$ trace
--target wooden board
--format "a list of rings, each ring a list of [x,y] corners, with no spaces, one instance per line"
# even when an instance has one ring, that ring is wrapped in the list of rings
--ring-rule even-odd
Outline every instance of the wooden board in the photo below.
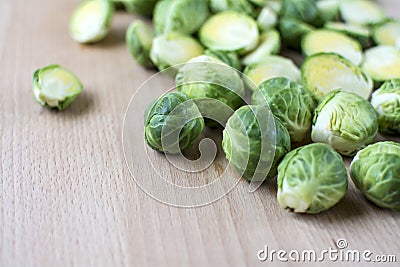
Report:
[[[335,242],[342,237],[347,240],[349,250],[370,250],[376,254],[394,254],[400,263],[400,214],[369,205],[352,184],[344,200],[331,210],[315,216],[292,215],[279,208],[276,199],[276,188],[271,182],[252,194],[248,192],[248,184],[242,180],[228,195],[213,203],[196,209],[175,208],[156,201],[141,190],[134,181],[125,163],[121,137],[124,115],[134,91],[154,72],[144,70],[131,59],[124,44],[124,31],[135,16],[119,12],[115,17],[110,34],[101,44],[82,46],[72,41],[68,35],[67,26],[70,15],[78,0],[64,1],[0,0],[0,206],[0,266],[242,266],[264,265],[257,258],[257,252],[266,246],[270,249],[298,250],[311,249],[318,251],[336,247]],[[84,92],[70,108],[61,113],[44,110],[33,100],[31,82],[34,69],[56,62],[78,74],[85,86]],[[172,179],[182,179],[170,165],[163,164],[162,155],[153,155],[158,170]],[[144,178],[154,175],[154,170],[145,166],[146,155],[131,155]],[[394,0],[378,1],[391,15],[399,17],[400,3]],[[200,175],[199,180],[219,172],[219,166],[213,166],[209,173]],[[143,141],[131,137],[131,145],[143,146]],[[147,97],[158,97],[149,89]],[[328,260],[324,264],[336,264]],[[139,127],[138,136],[143,131]]]

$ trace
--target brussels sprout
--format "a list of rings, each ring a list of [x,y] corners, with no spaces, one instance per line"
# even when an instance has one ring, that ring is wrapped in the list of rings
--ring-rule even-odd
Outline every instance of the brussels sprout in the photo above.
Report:
[[[258,90],[258,86],[264,81],[276,77],[285,77],[293,81],[298,82],[300,79],[300,71],[291,59],[286,58],[279,56],[265,56],[262,62],[251,64],[246,67],[244,71],[245,76],[244,81],[246,85],[250,90],[254,91]]]
[[[392,209],[400,212],[400,144],[392,142],[381,142],[371,145],[370,145],[357,153],[350,166],[350,175],[357,188],[363,193],[365,197],[380,207]]]
[[[290,150],[290,138],[286,129],[279,120],[275,118],[270,112],[267,106],[243,106],[236,111],[229,119],[223,133],[222,147],[229,162],[242,177],[249,181],[263,181],[267,178],[271,178],[277,175],[277,166],[286,153]]]
[[[114,14],[114,5],[110,1],[106,0],[86,0],[79,5],[74,11],[72,16],[70,20],[69,29],[70,34],[72,38],[76,41],[80,43],[92,43],[97,42],[103,39],[108,34],[111,24],[112,18]]]
[[[203,47],[197,41],[197,40],[189,36],[184,35],[177,33],[172,32],[157,36],[153,41],[150,53],[150,57],[153,63],[157,66],[159,70],[163,70],[175,65],[185,63],[192,58],[202,55],[204,51]]]
[[[286,43],[288,47],[298,50],[300,49],[301,39],[302,41],[303,35],[304,36],[315,29],[314,27],[310,25],[296,19],[290,18],[282,18],[279,23],[279,30],[281,34],[282,40]]]
[[[312,119],[313,113],[317,103],[314,99],[312,94],[301,85],[286,78],[282,77],[277,77],[265,81],[259,86],[259,90],[254,92],[252,98],[252,104],[259,105],[268,104],[269,107],[274,115],[279,119],[289,132],[291,141],[296,142],[300,142],[309,137],[311,131]]]
[[[300,21],[314,25],[318,25],[320,21],[318,8],[315,0],[283,0],[282,5],[281,16],[285,18],[291,18],[296,19]]]
[[[301,69],[302,71],[302,83],[305,87],[313,92],[316,96],[319,99],[334,90],[340,88],[344,90],[344,91],[353,92],[361,96],[366,99],[368,99],[373,89],[373,82],[369,77],[363,74],[359,68],[349,61],[339,55],[332,53],[321,53],[309,57],[304,62]]]
[[[389,20],[375,27],[373,31],[373,38],[376,44],[380,45],[384,45],[395,46],[400,49],[400,20]]]
[[[146,67],[152,67],[154,66],[150,58],[150,52],[154,35],[153,29],[140,20],[136,20],[131,23],[126,32],[126,41],[128,48],[130,52],[133,57],[137,62],[139,64]]]
[[[339,15],[339,4],[340,0],[320,0],[315,3],[319,12],[319,15],[322,20],[326,22],[328,21],[332,21],[337,19]]]
[[[315,111],[311,136],[313,141],[325,143],[331,145],[335,150],[344,155],[348,156],[352,156],[359,150],[372,143],[378,131],[378,123],[377,116],[373,107],[369,102],[356,94],[339,90],[335,90],[328,94],[319,104]]]
[[[264,6],[257,18],[257,22],[260,30],[263,31],[271,30],[273,28],[277,25],[278,19],[278,14],[274,11],[268,6]]]
[[[245,96],[244,86],[240,76],[237,71],[220,61],[212,57],[203,55],[192,59],[180,69],[176,77],[176,82],[178,90],[184,93],[193,99],[200,99],[196,102],[204,117],[211,119],[206,121],[208,125],[213,126],[216,124],[210,122],[214,119],[221,123],[225,123],[232,114],[232,112],[244,104],[244,94]],[[221,104],[215,102],[210,105],[211,101],[204,101],[207,99],[214,99],[221,102]],[[224,109],[225,105],[230,106],[229,110]]]
[[[147,143],[152,149],[172,154],[175,154],[192,146],[194,142],[200,135],[204,128],[204,121],[195,103],[183,93],[179,92],[171,92],[162,96],[153,103],[147,110],[145,120],[145,139]]]
[[[232,67],[240,71],[242,69],[242,65],[237,54],[238,53],[226,51],[214,50],[207,49],[204,54],[215,58]]]
[[[272,54],[276,54],[280,52],[281,41],[280,36],[278,31],[274,30],[270,30],[265,32],[261,34],[260,39],[260,43],[256,49],[247,55],[242,59],[242,63],[245,65],[251,65],[249,64],[259,63],[259,62],[264,60],[264,58]]]
[[[358,65],[362,62],[362,48],[360,44],[355,40],[341,33],[329,30],[324,29],[320,29],[312,32],[308,34],[303,38],[302,43],[302,51],[305,56],[310,56],[319,53],[324,52],[328,53],[330,52],[338,54],[351,61],[353,64]]]
[[[208,16],[208,9],[207,0],[163,0],[158,2],[155,8],[154,13],[153,20],[155,29],[157,34],[171,32],[178,32],[189,35],[195,33],[200,27]]]
[[[57,108],[58,110],[62,110],[69,106],[82,91],[83,87],[78,77],[71,72],[58,65],[49,65],[49,66],[36,70],[33,76],[33,90],[35,99],[44,107],[51,108]]]
[[[400,78],[400,48],[389,46],[376,46],[365,51],[364,62],[363,60],[362,68],[365,73],[375,81],[380,82],[392,79]]]
[[[370,30],[368,27],[364,26],[346,23],[340,22],[328,22],[323,26],[327,29],[336,31],[345,34],[350,37],[357,40],[364,48],[370,46],[371,44],[371,35]]]
[[[253,7],[248,1],[249,0],[208,0],[210,1],[209,6],[210,4],[210,8],[213,13],[217,13],[225,11],[231,10],[248,14],[248,15],[252,16],[254,12],[254,8]]]
[[[126,11],[128,12],[140,14],[146,16],[151,16],[153,13],[154,8],[158,0],[120,0],[125,8]]]
[[[372,1],[366,0],[348,0],[344,1],[341,1],[339,7],[341,16],[345,22],[361,25],[365,25],[376,24],[384,21],[387,17],[384,12],[377,4]]]
[[[395,79],[390,81],[385,82],[379,89],[372,94],[371,103],[377,112],[380,132],[391,134],[400,134],[400,79]]]
[[[322,212],[334,206],[345,196],[348,186],[347,172],[343,161],[340,155],[327,145],[317,143],[297,148],[286,155],[278,167],[278,179],[277,177],[278,189],[277,198],[280,206],[292,212],[314,214]]]
[[[240,54],[244,54],[252,50],[257,46],[259,39],[259,34],[257,25],[253,18],[245,14],[233,11],[226,11],[214,15],[209,18],[200,29],[199,34],[200,41],[207,47],[214,50],[231,51],[235,51]]]

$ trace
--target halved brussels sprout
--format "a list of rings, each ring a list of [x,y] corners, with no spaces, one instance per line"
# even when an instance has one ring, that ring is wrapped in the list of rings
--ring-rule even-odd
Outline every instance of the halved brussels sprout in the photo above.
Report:
[[[279,53],[281,46],[281,41],[280,36],[278,31],[274,30],[270,30],[261,34],[260,39],[260,43],[256,49],[247,55],[242,59],[242,63],[245,65],[249,65],[251,64],[258,63],[265,60],[264,58],[272,54],[276,54]]]
[[[388,142],[381,142],[371,145],[360,151],[358,153],[353,160],[350,167],[350,175],[357,188],[362,192],[365,197],[380,207],[392,209],[400,212],[400,143]]]
[[[177,32],[189,35],[195,33],[200,27],[208,16],[208,7],[207,0],[163,0],[158,2],[154,10],[153,20],[155,29],[157,34],[165,33],[170,32]]]
[[[354,93],[336,90],[327,95],[319,104],[315,111],[311,137],[314,142],[320,142],[328,144],[340,153],[347,156],[351,156],[367,145],[372,143],[378,131],[378,122],[376,113],[373,107],[368,101]]]
[[[213,13],[217,13],[230,10],[248,14],[248,15],[252,16],[254,12],[254,8],[253,7],[248,1],[249,0],[209,0],[209,2],[210,8]]]
[[[158,0],[119,0],[119,2],[122,2],[123,6],[124,6],[126,11],[139,14],[146,16],[151,16],[153,13],[154,8]]]
[[[278,14],[274,11],[268,6],[264,6],[261,11],[257,18],[257,22],[259,27],[261,31],[265,31],[273,29],[277,24],[278,20]]]
[[[400,134],[400,79],[395,79],[386,82],[377,90],[372,94],[371,103],[377,112],[380,132],[391,134]]]
[[[375,27],[373,31],[373,38],[376,44],[381,45],[386,45],[395,46],[400,49],[400,20],[390,20]]]
[[[163,70],[175,65],[185,63],[192,58],[202,55],[204,52],[204,50],[200,43],[195,39],[189,36],[184,35],[179,33],[170,32],[162,35],[157,36],[153,41],[150,54],[150,57],[153,63],[157,66],[159,70]]]
[[[286,153],[290,152],[290,138],[286,129],[278,119],[274,118],[267,106],[243,106],[236,111],[229,119],[223,133],[222,147],[229,162],[242,177],[249,181],[264,181],[265,179],[274,177],[277,173],[277,166]]]
[[[276,77],[285,77],[291,80],[296,82],[300,81],[300,71],[298,67],[294,63],[291,59],[286,58],[279,56],[265,56],[262,62],[251,64],[246,67],[244,71],[245,76],[244,81],[246,85],[250,90],[254,91],[258,90],[258,86],[264,81]]]
[[[49,65],[49,66],[36,70],[33,76],[33,90],[35,99],[43,106],[49,108],[57,108],[58,110],[62,110],[69,106],[82,91],[83,87],[79,79],[75,74],[58,65]]]
[[[371,44],[371,34],[370,29],[366,26],[359,25],[340,22],[328,22],[323,26],[327,29],[332,30],[339,32],[340,32],[359,41],[362,46],[365,47],[369,47]]]
[[[162,96],[153,103],[150,106],[145,113],[145,139],[147,143],[152,149],[172,154],[175,154],[192,146],[194,142],[200,135],[204,128],[204,121],[194,101],[183,93],[179,92],[171,92]]]
[[[69,29],[70,34],[72,38],[76,41],[80,43],[92,43],[97,42],[103,39],[108,34],[111,24],[112,18],[114,14],[114,5],[110,1],[106,0],[86,0],[79,5],[74,11],[72,16],[70,20]]]
[[[339,4],[340,0],[320,0],[316,2],[317,10],[318,8],[320,18],[321,18],[324,22],[337,20],[337,19],[339,15]]]
[[[207,47],[214,50],[231,51],[235,51],[240,54],[244,54],[252,50],[257,46],[259,39],[259,34],[257,24],[252,17],[245,14],[233,11],[226,11],[214,15],[209,18],[200,29],[199,34],[200,41]]]
[[[242,69],[242,65],[237,54],[237,53],[231,51],[227,51],[213,50],[207,49],[204,54],[208,56],[214,57],[214,58],[218,59],[228,65],[240,71]]]
[[[376,46],[365,51],[364,62],[363,60],[362,68],[365,73],[375,81],[380,82],[393,79],[400,78],[400,48],[389,46]]]
[[[317,143],[297,148],[286,155],[278,167],[278,179],[277,177],[278,189],[277,198],[281,207],[291,212],[315,214],[327,210],[335,205],[345,196],[348,186],[348,181],[347,172],[341,156],[326,144],[319,144]]]
[[[154,66],[150,58],[150,52],[154,35],[153,29],[144,22],[140,20],[134,20],[129,26],[126,32],[126,42],[129,50],[132,56],[137,62],[139,64],[146,67],[152,67]]]
[[[319,11],[316,4],[316,0],[283,0],[282,5],[281,16],[285,18],[293,18],[303,22],[308,23],[314,25],[318,25],[320,22]]]
[[[384,21],[387,17],[384,12],[382,8],[372,1],[366,0],[347,0],[340,2],[340,10],[341,16],[345,22],[361,25],[367,25],[376,24]]]
[[[244,100],[245,92],[243,83],[238,71],[230,67],[219,60],[209,56],[204,55],[192,59],[180,69],[176,77],[176,82],[178,90],[184,93],[195,100],[201,112],[206,119],[207,125],[212,126],[216,126],[214,121],[225,123],[232,114],[232,112],[244,104]],[[211,102],[206,99],[214,99],[218,101]],[[227,106],[231,107],[228,109],[224,108]]]
[[[363,54],[361,45],[355,40],[341,33],[329,30],[321,29],[312,32],[308,34],[303,38],[302,43],[302,51],[305,56],[309,56],[323,52],[328,53],[334,53],[338,54],[351,61],[353,64],[358,65],[361,63]]]
[[[317,104],[310,92],[301,85],[286,78],[282,77],[277,77],[265,81],[260,85],[258,90],[253,93],[251,103],[254,105],[268,105],[272,112],[282,123],[288,131],[292,142],[300,142],[310,136],[313,113]]]
[[[316,29],[314,27],[299,20],[291,18],[282,18],[279,23],[279,30],[283,41],[285,42],[288,47],[298,50],[300,49],[302,38],[307,34],[311,32]]]
[[[366,99],[368,99],[373,89],[373,82],[369,77],[363,74],[359,68],[349,61],[337,54],[331,53],[320,53],[307,58],[304,62],[301,69],[302,71],[302,83],[305,87],[313,92],[319,99],[334,90],[340,88],[346,91],[355,93]]]

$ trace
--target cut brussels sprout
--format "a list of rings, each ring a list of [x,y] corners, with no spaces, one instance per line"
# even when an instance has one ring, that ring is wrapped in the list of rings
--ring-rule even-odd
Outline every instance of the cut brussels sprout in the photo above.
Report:
[[[377,112],[380,132],[391,134],[400,134],[400,79],[395,79],[386,82],[376,91],[372,94],[371,103]]]
[[[322,20],[326,22],[328,21],[332,21],[336,20],[339,16],[339,4],[340,0],[320,0],[316,2],[317,8],[319,12],[319,15]]]
[[[265,81],[259,86],[259,90],[253,93],[251,104],[256,105],[268,105],[272,112],[282,123],[288,131],[292,142],[300,142],[310,137],[314,108],[315,110],[317,104],[313,97],[313,95],[301,85],[286,78],[282,77],[277,77]]]
[[[316,29],[312,26],[296,19],[288,18],[282,18],[279,23],[279,29],[282,39],[286,44],[289,47],[294,49],[299,50],[303,36],[304,36]]]
[[[184,35],[177,33],[171,32],[161,35],[157,36],[153,41],[150,54],[150,57],[153,63],[157,66],[159,70],[163,70],[175,65],[185,63],[189,60],[195,57],[202,55],[204,51],[203,47],[197,42],[197,40],[189,36]]]
[[[151,16],[153,13],[154,8],[158,0],[120,0],[125,8],[126,11],[139,14],[146,16]]]
[[[328,53],[332,52],[338,54],[351,61],[353,64],[358,65],[362,62],[362,48],[360,44],[355,40],[349,37],[344,34],[334,31],[322,29],[318,29],[308,34],[303,38],[302,43],[302,51],[305,56],[310,56],[315,54],[324,52]]]
[[[291,212],[315,214],[327,210],[335,205],[345,196],[348,186],[347,172],[341,156],[330,147],[324,144],[311,144],[296,149],[287,154],[279,165],[278,170],[278,179],[277,177],[278,189],[277,198],[281,207]]]
[[[290,138],[286,129],[279,120],[274,118],[267,106],[243,106],[236,111],[229,119],[223,133],[222,147],[229,162],[242,177],[249,181],[264,181],[265,179],[274,177],[277,173],[277,166],[286,153],[290,152]]]
[[[216,126],[213,120],[224,124],[232,114],[232,112],[244,104],[244,98],[245,92],[243,83],[238,71],[218,60],[213,57],[204,55],[192,59],[180,69],[176,77],[176,82],[178,90],[184,93],[193,99],[199,99],[196,103],[205,118],[208,126]],[[218,102],[207,101],[207,99],[216,99]],[[228,109],[224,108],[227,106],[231,107]]]
[[[172,154],[175,154],[192,146],[194,142],[200,135],[204,128],[204,121],[195,103],[184,94],[180,92],[171,92],[162,96],[153,103],[147,110],[145,120],[145,139],[147,143],[152,149]]]
[[[33,90],[35,99],[44,107],[51,108],[55,108],[59,110],[62,110],[69,106],[82,91],[83,87],[77,76],[71,72],[58,65],[49,65],[49,66],[36,70],[33,76]]]
[[[331,53],[321,53],[312,56],[306,59],[302,66],[302,83],[305,87],[313,92],[316,96],[319,99],[334,90],[340,88],[346,91],[355,93],[366,99],[368,99],[373,89],[373,83],[369,77],[363,74],[359,68],[349,61],[337,54]]]
[[[248,15],[252,16],[254,12],[254,8],[253,7],[248,0],[209,0],[209,2],[210,8],[213,13],[219,13],[225,11],[231,10],[239,12],[248,14]]]
[[[278,14],[274,11],[268,6],[264,6],[257,18],[257,20],[258,26],[261,31],[265,31],[273,29],[277,24],[278,20]]]
[[[362,68],[365,73],[375,81],[380,82],[393,79],[400,78],[400,48],[389,46],[376,46],[365,51],[364,62],[363,60]]]
[[[340,22],[327,22],[324,27],[327,29],[332,30],[339,32],[340,32],[359,41],[362,46],[365,47],[369,47],[371,44],[371,35],[370,30],[369,28],[365,26],[346,23]]]
[[[384,45],[395,46],[400,49],[400,20],[390,20],[375,27],[373,33],[373,38],[375,42],[379,45]]]
[[[261,34],[260,39],[260,43],[256,49],[247,55],[242,59],[242,63],[245,65],[251,65],[249,64],[259,63],[260,61],[264,61],[264,58],[272,54],[276,54],[279,53],[281,46],[281,41],[280,36],[278,31],[274,30],[270,30]]]
[[[131,23],[126,32],[126,42],[129,50],[132,56],[137,62],[139,64],[146,67],[150,67],[154,66],[150,58],[150,52],[154,36],[154,32],[152,28],[144,23],[144,22],[140,20],[136,20]]]
[[[316,4],[316,0],[283,0],[282,5],[281,16],[285,18],[291,18],[296,19],[300,21],[314,25],[318,25],[320,22],[319,11]]]
[[[367,145],[372,143],[378,131],[378,122],[376,113],[373,107],[368,101],[354,93],[336,90],[326,96],[319,104],[315,111],[311,137],[314,142],[319,142],[328,144],[340,153],[347,156],[351,156]]]
[[[258,90],[258,86],[264,81],[276,77],[285,77],[291,80],[296,82],[300,81],[300,71],[291,59],[286,58],[279,56],[272,56],[265,56],[263,61],[261,62],[249,65],[245,68],[244,73],[245,74],[244,81],[246,85],[250,90],[254,91]]]
[[[230,51],[226,51],[212,50],[208,49],[205,51],[205,55],[213,57],[234,68],[240,71],[242,69],[242,65],[238,56],[237,53]]]
[[[384,12],[377,4],[372,1],[368,0],[347,0],[340,2],[340,14],[344,21],[349,23],[361,25],[365,25],[376,24],[384,21],[387,17]]]
[[[154,26],[157,34],[171,32],[178,32],[189,35],[195,33],[200,27],[208,16],[208,7],[207,0],[163,0],[158,2],[155,8],[153,18]]]
[[[359,152],[353,160],[350,167],[350,175],[356,186],[364,195],[368,199],[380,207],[392,209],[400,212],[400,144],[392,142],[380,142],[369,146]]]
[[[81,3],[74,11],[72,16],[70,20],[69,29],[70,34],[72,38],[76,41],[80,43],[92,43],[100,41],[108,34],[111,24],[112,19],[114,12],[114,5],[110,1],[106,0],[88,0]]]
[[[235,51],[240,54],[244,54],[252,50],[257,46],[259,39],[259,34],[257,24],[252,17],[245,14],[233,11],[225,11],[211,16],[204,24],[200,30],[199,35],[201,42],[207,47],[214,50],[231,51]]]

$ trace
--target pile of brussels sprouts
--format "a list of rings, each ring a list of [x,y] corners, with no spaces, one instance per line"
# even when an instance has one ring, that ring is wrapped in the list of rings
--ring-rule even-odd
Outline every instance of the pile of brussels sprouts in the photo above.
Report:
[[[179,153],[193,145],[206,127],[224,126],[222,146],[229,163],[247,181],[265,181],[277,176],[278,191],[277,198],[280,205],[290,211],[304,213],[319,213],[332,207],[345,196],[348,186],[348,176],[342,156],[355,156],[350,166],[350,175],[355,184],[368,199],[381,207],[400,210],[400,144],[388,141],[373,143],[378,132],[395,136],[400,136],[400,21],[387,16],[375,2],[366,0],[95,0],[87,0],[77,8],[71,20],[70,29],[72,38],[81,43],[92,43],[103,39],[109,30],[115,6],[152,18],[152,22],[135,19],[126,31],[126,42],[130,52],[137,63],[147,68],[157,68],[175,76],[177,91],[167,93],[150,104],[145,112],[145,139],[150,148],[166,153]],[[280,55],[281,48],[300,51],[305,59],[299,69],[291,59]],[[246,101],[246,91],[251,94],[251,101]],[[291,151],[291,145],[298,148]]]

